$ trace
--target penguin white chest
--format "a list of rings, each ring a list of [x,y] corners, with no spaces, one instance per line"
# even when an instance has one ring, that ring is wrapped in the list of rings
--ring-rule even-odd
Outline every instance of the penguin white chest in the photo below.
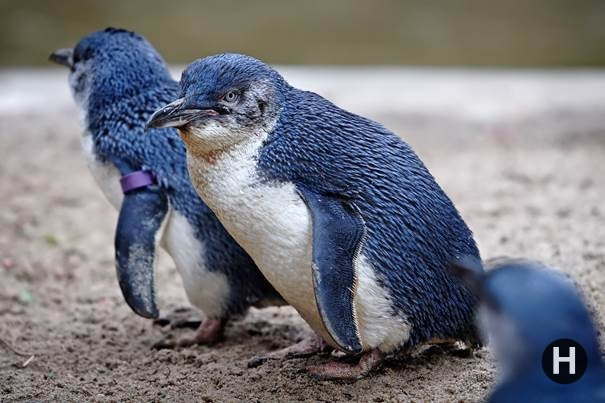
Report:
[[[309,210],[292,183],[268,183],[260,178],[256,170],[258,152],[262,144],[262,136],[255,136],[255,140],[237,146],[231,151],[223,152],[220,158],[210,161],[193,157],[188,151],[188,166],[194,186],[204,201],[215,213],[228,231],[249,254],[272,285],[328,343],[334,344],[322,321],[316,304],[312,273],[312,219]],[[355,268],[357,281],[354,298],[357,323],[363,349],[379,348],[384,351],[390,351],[409,338],[410,328],[405,318],[394,316],[391,307],[391,299],[386,290],[379,286],[370,262],[361,253]]]
[[[93,177],[112,206],[119,210],[122,202],[123,196],[122,190],[120,184],[121,175],[118,169],[111,163],[101,161],[95,156],[91,132],[86,131],[81,139],[82,146],[86,157],[88,167]]]
[[[269,281],[284,298],[297,309],[303,318],[316,330],[328,337],[319,315],[315,302],[312,277],[312,223],[308,209],[298,194],[293,184],[286,183],[276,184],[262,182],[256,172],[256,157],[260,142],[255,141],[241,146],[232,153],[224,153],[220,159],[211,163],[188,156],[188,164],[191,178],[197,191],[207,204],[215,213],[228,231],[249,254]]]

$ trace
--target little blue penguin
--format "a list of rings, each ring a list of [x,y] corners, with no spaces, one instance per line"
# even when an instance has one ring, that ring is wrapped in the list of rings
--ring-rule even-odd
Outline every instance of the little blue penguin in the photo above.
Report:
[[[492,348],[499,367],[499,382],[487,400],[492,403],[509,402],[605,402],[605,367],[600,351],[596,330],[589,311],[571,281],[561,273],[549,269],[542,263],[520,259],[499,259],[487,264],[488,270],[484,271],[480,262],[473,258],[466,257],[453,264],[454,271],[470,285],[480,297],[479,320]],[[584,374],[577,380],[570,383],[558,383],[548,377],[543,364],[545,352],[550,345],[560,339],[569,339],[578,343],[586,353],[587,363]],[[561,348],[560,356],[569,357],[569,350]],[[577,361],[575,371],[581,371]],[[579,357],[580,352],[576,351],[574,356]],[[568,369],[561,367],[560,372]]]
[[[49,59],[70,69],[69,81],[73,96],[81,112],[84,131],[82,142],[91,172],[109,201],[119,212],[115,238],[115,252],[118,280],[126,302],[138,314],[146,318],[157,318],[159,314],[154,295],[154,264],[157,247],[162,245],[174,261],[191,304],[200,309],[206,317],[192,338],[179,340],[178,345],[215,342],[221,339],[226,321],[230,316],[243,313],[252,305],[279,303],[280,297],[267,281],[248,255],[227,232],[213,213],[202,201],[191,184],[187,169],[185,148],[175,129],[158,129],[161,135],[150,136],[145,134],[144,125],[154,110],[175,98],[178,92],[178,83],[173,80],[162,58],[149,42],[136,33],[121,29],[108,28],[85,37],[72,49],[61,49],[54,52]]]
[[[358,379],[378,366],[384,355],[425,342],[459,340],[475,345],[480,343],[473,320],[473,309],[476,299],[470,290],[447,270],[449,260],[462,255],[480,256],[472,234],[452,203],[411,148],[396,135],[379,124],[341,109],[319,95],[294,88],[275,70],[257,59],[241,54],[220,54],[195,61],[183,72],[179,97],[153,114],[147,127],[177,127],[186,145],[190,175],[196,190],[238,242],[250,255],[268,280],[284,298],[329,345],[346,353],[362,355],[356,367],[334,362],[309,368],[310,373],[319,379]]]

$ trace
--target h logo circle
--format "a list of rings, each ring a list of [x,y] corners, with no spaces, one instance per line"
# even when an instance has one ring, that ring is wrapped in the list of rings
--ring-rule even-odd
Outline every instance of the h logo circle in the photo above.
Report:
[[[575,382],[581,378],[585,372],[587,367],[587,356],[585,351],[579,343],[570,339],[559,339],[549,344],[542,356],[542,363],[543,369],[548,378],[557,383],[562,384],[567,384]]]

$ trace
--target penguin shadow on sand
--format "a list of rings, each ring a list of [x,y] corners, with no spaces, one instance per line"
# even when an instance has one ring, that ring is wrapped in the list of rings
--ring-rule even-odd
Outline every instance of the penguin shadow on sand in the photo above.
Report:
[[[262,355],[288,346],[293,342],[299,342],[312,336],[312,332],[305,328],[305,322],[293,310],[282,310],[278,308],[253,310],[247,314],[234,317],[225,326],[224,337],[208,345],[215,349],[241,347],[252,354],[248,361],[248,367],[252,368],[271,360]],[[161,333],[161,337],[151,345],[151,349],[175,349],[174,341],[187,336],[198,328],[203,319],[196,310],[184,306],[173,308],[153,322],[153,326]],[[177,348],[205,348],[201,346],[180,346]]]
[[[286,362],[292,362],[292,367],[286,365],[286,370],[290,372],[292,376],[307,374],[319,381],[323,380],[314,377],[306,368],[332,361],[346,365],[354,365],[359,361],[359,357],[339,352],[324,344],[318,351],[310,352],[293,352],[285,357],[273,358],[271,352],[280,351],[293,345],[313,339],[313,332],[303,324],[278,323],[258,319],[243,326],[238,326],[237,322],[233,322],[229,341],[235,342],[239,339],[245,342],[246,337],[253,336],[257,339],[256,347],[263,348],[254,352],[246,363],[249,370],[264,366],[268,366],[277,371],[283,370]],[[379,377],[394,372],[401,374],[407,372],[412,373],[420,368],[430,369],[439,367],[439,363],[449,360],[471,360],[476,357],[480,357],[486,352],[481,349],[472,348],[460,342],[436,342],[429,344],[411,347],[386,356],[381,365],[372,371],[371,377]],[[356,383],[359,379],[333,379],[329,381],[343,384]]]
[[[197,311],[185,306],[181,306],[173,309],[167,313],[153,320],[153,326],[161,331],[162,337],[153,343],[152,349],[173,349],[177,344],[179,339],[183,337],[181,333],[186,334],[199,328],[203,321],[203,319]],[[219,341],[218,339],[215,343]]]
[[[244,317],[235,318],[226,325],[224,338],[212,344],[211,348],[216,350],[229,349],[236,347],[248,351],[247,357],[241,357],[249,371],[265,365],[276,372],[286,370],[292,377],[307,373],[305,366],[319,364],[332,360],[345,364],[355,364],[358,357],[335,352],[326,347],[321,352],[292,354],[284,358],[272,358],[271,353],[312,338],[313,333],[296,313],[290,310],[269,309],[257,311]],[[379,377],[390,371],[398,373],[414,372],[420,368],[436,368],[445,360],[457,359],[470,360],[484,352],[466,347],[463,343],[455,343],[443,342],[414,347],[386,357],[382,365],[371,375]],[[178,307],[154,321],[154,326],[162,332],[162,338],[152,345],[152,349],[173,349],[172,339],[186,336],[197,329],[202,319],[196,311],[187,307]],[[180,348],[202,350],[209,348],[202,346],[184,346]],[[353,379],[335,380],[340,384],[355,383]]]
[[[407,373],[411,374],[421,369],[431,372],[439,367],[441,362],[453,360],[471,360],[482,355],[484,351],[474,348],[470,348],[461,343],[453,342],[444,342],[414,347],[386,356],[382,364],[372,372],[371,377],[379,377],[384,375],[395,376],[403,375]],[[359,361],[356,357],[339,353],[324,352],[306,360],[309,366],[321,364],[327,360],[336,357],[337,362],[352,365]],[[353,383],[359,381],[354,379],[341,379],[336,381],[340,383]]]

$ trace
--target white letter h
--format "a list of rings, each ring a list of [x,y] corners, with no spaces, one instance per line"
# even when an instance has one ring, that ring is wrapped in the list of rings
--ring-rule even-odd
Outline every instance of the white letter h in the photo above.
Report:
[[[569,363],[569,374],[575,374],[575,347],[569,347],[569,357],[559,357],[559,347],[553,347],[553,373],[559,375],[559,364],[563,362]]]

